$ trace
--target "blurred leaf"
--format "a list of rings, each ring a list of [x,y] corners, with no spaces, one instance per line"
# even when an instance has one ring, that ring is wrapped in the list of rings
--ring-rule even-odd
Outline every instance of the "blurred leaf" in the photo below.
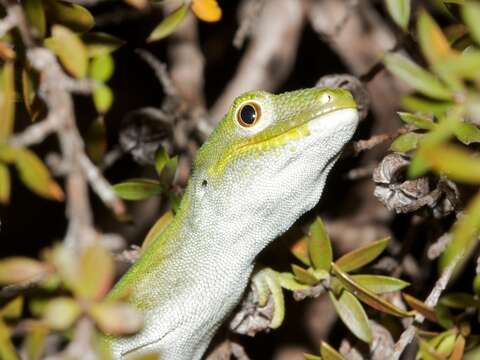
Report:
[[[422,360],[444,360],[444,358],[441,354],[437,353],[433,347],[427,342],[421,339],[420,338],[419,346],[419,350],[418,354],[420,355]]]
[[[47,16],[53,23],[62,25],[69,28],[73,31],[81,33],[89,31],[94,25],[94,19],[92,15],[85,7],[78,5],[55,0],[43,0],[47,12]]]
[[[166,162],[162,172],[159,177],[160,177],[160,182],[166,186],[171,185],[174,179],[178,165],[178,158],[179,157],[175,156],[171,158]]]
[[[104,156],[107,149],[107,136],[104,121],[102,117],[98,117],[90,126],[86,138],[86,147],[88,154],[93,160],[96,163],[100,163]]]
[[[356,283],[365,288],[371,291],[376,294],[380,294],[385,293],[399,291],[410,285],[411,284],[398,278],[393,277],[378,275],[352,275],[351,277]]]
[[[141,313],[128,304],[122,303],[103,302],[95,304],[89,309],[89,313],[103,332],[110,335],[117,336],[132,334],[140,330],[143,325],[143,321]]]
[[[220,20],[222,16],[222,11],[218,4],[216,0],[192,0],[192,10],[197,17],[202,20],[208,22],[215,22]]]
[[[310,354],[304,353],[304,360],[323,360],[322,357]]]
[[[155,167],[156,171],[159,176],[161,175],[170,158],[167,151],[163,148],[165,147],[160,147],[155,155]]]
[[[464,122],[458,124],[454,131],[454,133],[458,140],[467,145],[480,142],[480,129],[475,125],[471,123],[469,123]]]
[[[46,35],[46,21],[44,9],[42,0],[25,0],[24,3],[25,14],[27,18],[29,24],[31,24],[34,29],[39,37],[42,38]]]
[[[22,92],[24,104],[29,114],[32,121],[35,121],[40,115],[41,109],[41,105],[37,97],[36,92],[38,88],[38,83],[39,77],[37,73],[24,67],[21,74],[22,78]]]
[[[7,140],[13,131],[15,111],[15,92],[14,69],[14,64],[11,62],[5,62],[2,68],[0,76],[0,112],[2,115],[2,121],[0,121],[0,142]]]
[[[101,245],[97,244],[89,247],[84,251],[80,260],[78,276],[74,286],[74,291],[75,295],[83,299],[92,300],[98,300],[104,297],[112,285],[114,274],[114,263],[111,254],[105,249]]]
[[[0,260],[0,284],[5,285],[21,283],[38,279],[42,277],[48,273],[48,267],[44,264],[36,260],[24,257],[11,257]]]
[[[449,100],[452,96],[451,91],[437,78],[432,74],[422,68],[404,56],[399,54],[390,54],[385,55],[384,62],[387,69],[424,95],[440,100]]]
[[[43,318],[50,328],[54,330],[65,330],[71,327],[81,314],[81,310],[79,305],[74,299],[66,297],[58,297],[48,302],[44,310]]]
[[[327,343],[323,341],[322,340],[320,350],[323,360],[345,360],[345,358]]]
[[[422,315],[427,319],[431,321],[436,323],[437,321],[437,317],[433,308],[430,307],[420,300],[408,294],[402,294],[407,304],[413,309]]]
[[[144,199],[161,194],[162,188],[159,182],[154,180],[148,179],[130,179],[128,181],[114,185],[113,188],[120,198],[127,200],[140,200]]]
[[[397,25],[405,31],[407,31],[410,17],[411,7],[411,0],[385,0],[388,12]]]
[[[449,360],[462,360],[463,358],[464,353],[465,349],[465,342],[466,344],[465,338],[461,335],[459,335],[456,340],[452,354],[450,356]]]
[[[0,160],[7,163],[14,163],[16,159],[16,157],[18,153],[17,148],[13,147],[6,143],[0,143]]]
[[[437,304],[434,310],[436,318],[436,322],[444,328],[447,329],[451,329],[455,326],[455,322],[457,321],[452,314],[449,308],[441,304]]]
[[[477,2],[471,1],[467,1],[461,8],[461,13],[464,21],[468,27],[470,32],[471,37],[480,45],[480,6]]]
[[[109,34],[101,32],[89,32],[82,35],[81,38],[83,42],[87,49],[88,57],[92,58],[105,55],[110,54],[126,43],[118,38]]]
[[[58,184],[52,179],[48,170],[41,160],[31,151],[27,149],[16,149],[16,159],[15,164],[23,183],[35,193],[43,197],[54,200],[61,201],[64,199],[64,193]]]
[[[182,21],[186,15],[188,7],[187,4],[184,4],[170,14],[165,18],[164,18],[160,24],[156,26],[154,30],[152,31],[147,39],[147,42],[151,42],[160,40],[168,36],[175,31]]]
[[[286,273],[279,273],[278,276],[279,282],[281,287],[288,290],[293,291],[302,290],[308,288],[309,286],[301,283],[296,280],[293,274],[285,272]]]
[[[113,93],[110,87],[104,84],[100,84],[95,87],[93,93],[93,99],[95,107],[98,112],[102,114],[106,113],[109,110],[113,103],[114,97]]]
[[[473,295],[467,293],[463,293],[457,292],[459,293],[451,293],[444,295],[440,298],[440,303],[445,306],[452,308],[459,309],[465,309],[469,307],[480,307],[480,302],[474,299]]]
[[[444,74],[450,78],[461,78],[470,79],[474,80],[480,76],[480,69],[479,65],[480,57],[480,52],[473,50],[474,51],[465,52],[451,59],[448,59],[441,63],[437,64],[438,71]]]
[[[172,221],[174,216],[173,217],[173,213],[170,209],[162,215],[153,226],[149,231],[143,242],[141,247],[142,251],[146,249],[153,241],[159,238],[164,231]]]
[[[414,132],[408,132],[410,133],[403,134],[397,137],[392,143],[390,147],[390,150],[397,152],[405,153],[416,149],[419,141],[423,136],[423,134],[419,134]]]
[[[473,289],[476,295],[480,295],[480,275],[476,275],[474,278],[473,285]]]
[[[11,182],[10,175],[8,167],[4,164],[0,162],[0,203],[4,203],[4,204],[9,202],[11,189]]]
[[[314,285],[319,282],[318,281],[318,280],[313,273],[307,270],[294,264],[291,265],[291,266],[297,280],[301,283],[309,285]]]
[[[48,249],[43,252],[43,258],[50,264],[55,267],[61,279],[65,286],[71,289],[74,288],[78,278],[78,274],[77,259],[78,255],[74,252],[72,248],[65,246],[62,244],[56,244],[52,249]]]
[[[30,327],[23,348],[25,349],[27,356],[29,360],[41,360],[46,346],[46,341],[49,330],[47,326],[41,323],[36,323]]]
[[[418,38],[422,52],[425,56],[430,64],[434,65],[438,62],[454,56],[454,53],[450,47],[447,40],[442,31],[431,16],[426,11],[422,10],[419,15],[417,25]]]
[[[331,243],[323,221],[318,217],[317,217],[310,227],[309,233],[307,238],[308,246],[308,253],[312,264],[315,269],[322,269],[328,271],[333,258]]]
[[[16,353],[15,349],[10,339],[10,330],[4,322],[0,319],[0,359],[5,360],[18,360],[19,358]]]
[[[447,356],[452,352],[455,342],[457,335],[456,331],[446,331],[431,339],[429,343],[439,354]]]
[[[439,173],[445,175],[449,178],[455,181],[476,184],[480,183],[480,157],[473,153],[468,152],[457,146],[448,144],[444,144],[442,145],[429,148],[422,151],[422,156],[427,160],[430,167]]]
[[[112,57],[109,53],[104,55],[100,55],[93,58],[90,64],[89,70],[89,74],[92,79],[102,82],[107,82],[111,77],[113,73],[114,69],[114,62]]]
[[[345,272],[340,269],[336,264],[332,264],[332,270],[336,277],[346,289],[350,291],[356,295],[356,297],[373,308],[379,311],[399,317],[409,317],[415,314],[412,312],[406,311],[397,307],[385,300],[366,288],[363,287],[357,283]]]
[[[436,125],[432,120],[427,117],[421,116],[420,115],[412,114],[404,112],[400,112],[396,113],[398,114],[402,121],[408,124],[411,124],[415,126],[420,129],[430,130],[433,129]]]
[[[291,246],[290,250],[295,257],[300,261],[307,266],[311,266],[310,261],[308,254],[308,241],[306,236],[298,240]]]
[[[335,307],[337,314],[348,329],[359,339],[367,343],[372,343],[373,337],[369,323],[369,320],[361,304],[353,294],[346,290],[343,290],[338,299],[335,296],[331,291],[328,292],[331,300]]]
[[[381,254],[388,244],[390,238],[387,238],[369,243],[346,254],[341,257],[334,262],[342,271],[349,272],[358,269],[371,262]]]
[[[18,296],[12,300],[2,307],[0,311],[0,317],[6,319],[16,319],[20,317],[22,313],[23,308],[24,300],[23,296]]]
[[[63,65],[69,73],[77,78],[82,78],[86,76],[88,67],[88,56],[86,48],[79,36],[66,27],[58,25],[52,27],[52,37],[45,39],[45,45],[53,51],[58,57]]]
[[[439,116],[446,112],[452,107],[452,103],[450,102],[431,101],[415,96],[404,96],[401,100],[402,107],[409,111],[416,112],[422,112],[432,114]]]

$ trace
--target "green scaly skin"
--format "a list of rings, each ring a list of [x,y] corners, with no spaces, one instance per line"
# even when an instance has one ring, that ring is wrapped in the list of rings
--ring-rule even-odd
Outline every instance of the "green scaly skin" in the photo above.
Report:
[[[178,212],[172,222],[146,249],[141,257],[119,281],[109,295],[112,300],[125,299],[145,315],[145,328],[138,334],[125,338],[105,338],[105,343],[113,353],[114,358],[129,358],[153,352],[157,352],[162,360],[188,360],[201,358],[218,328],[239,302],[249,281],[256,257],[263,248],[289,228],[298,217],[315,206],[321,196],[327,175],[340,153],[355,131],[358,120],[356,105],[350,93],[346,90],[312,88],[275,95],[260,91],[248,92],[237,98],[222,121],[199,151],[194,164],[194,169]],[[242,106],[252,102],[262,111],[252,127],[244,127],[239,123],[237,113]]]

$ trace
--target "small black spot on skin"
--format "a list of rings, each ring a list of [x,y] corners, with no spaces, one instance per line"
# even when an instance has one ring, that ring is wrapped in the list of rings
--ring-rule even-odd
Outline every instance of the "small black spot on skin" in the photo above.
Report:
[[[203,186],[201,187],[206,187],[208,183],[207,180],[203,180],[201,185]]]
[[[240,111],[240,117],[243,123],[250,125],[254,123],[257,117],[257,113],[255,107],[252,105],[248,104],[244,106],[243,106],[241,110]]]

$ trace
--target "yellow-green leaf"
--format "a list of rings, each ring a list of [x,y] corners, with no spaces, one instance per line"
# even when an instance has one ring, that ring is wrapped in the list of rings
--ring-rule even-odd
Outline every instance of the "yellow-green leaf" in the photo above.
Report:
[[[111,77],[113,73],[114,69],[114,62],[112,56],[109,54],[105,54],[103,55],[99,55],[93,58],[90,64],[89,71],[89,76],[93,79],[102,82],[107,82]]]
[[[143,242],[141,247],[143,251],[144,250],[156,239],[160,237],[164,230],[166,229],[173,219],[173,213],[170,209],[162,215],[153,226],[148,233]]]
[[[161,23],[156,26],[147,39],[147,42],[151,42],[160,40],[168,36],[175,31],[186,15],[188,7],[185,3],[177,9],[166,17]]]
[[[349,272],[358,269],[371,262],[380,255],[388,244],[390,238],[387,238],[369,243],[346,254],[339,258],[335,263],[342,271]]]
[[[71,327],[81,314],[81,310],[79,305],[74,299],[66,297],[57,297],[47,303],[44,312],[43,317],[44,321],[48,324],[51,329],[56,330],[65,330]]]
[[[371,291],[361,286],[357,283],[345,272],[340,269],[337,265],[332,263],[332,270],[337,278],[345,288],[353,293],[363,302],[367,304],[373,308],[379,311],[399,317],[409,317],[415,314],[412,312],[406,311],[395,306],[377,295]]]
[[[110,87],[104,84],[98,84],[94,89],[93,95],[93,99],[95,107],[100,114],[104,114],[109,110],[113,103],[114,97],[113,93]]]
[[[87,53],[90,58],[109,54],[115,51],[125,43],[124,41],[116,37],[106,33],[100,32],[89,32],[82,35],[81,38],[83,42],[87,49]]]
[[[104,156],[107,149],[107,136],[103,117],[99,116],[90,126],[86,138],[86,147],[88,154],[92,159],[96,163],[100,163]]]
[[[480,4],[476,2],[472,1],[467,1],[461,8],[461,12],[463,19],[468,27],[470,32],[471,37],[480,45]]]
[[[476,143],[480,142],[480,130],[475,124],[463,122],[458,124],[454,131],[455,137],[460,141],[466,145],[468,145],[472,143]]]
[[[87,49],[81,40],[80,37],[68,28],[60,25],[55,25],[52,29],[52,37],[45,40],[45,45],[53,51],[58,57],[63,65],[69,73],[77,78],[82,78],[86,76],[88,67],[88,58]]]
[[[42,360],[43,356],[46,345],[46,341],[49,330],[45,324],[38,322],[31,324],[26,338],[23,347],[27,354],[27,358],[30,360]]]
[[[0,162],[0,203],[4,203],[4,204],[9,202],[11,189],[11,182],[10,175],[8,167],[4,164]]]
[[[318,280],[313,273],[305,269],[294,264],[292,264],[292,268],[293,272],[294,273],[297,280],[301,283],[309,285],[313,285],[319,282],[318,281]]]
[[[369,324],[369,320],[361,304],[353,294],[346,290],[343,290],[338,298],[330,291],[328,292],[331,300],[340,318],[349,330],[358,338],[366,343],[370,343],[373,339],[372,332]]]
[[[308,241],[306,236],[305,236],[294,242],[290,248],[291,253],[300,261],[305,265],[307,266],[311,266],[310,261],[308,254]]]
[[[2,307],[0,311],[0,317],[6,319],[16,319],[20,317],[22,313],[23,308],[24,300],[23,296],[18,296],[12,300]]]
[[[405,31],[407,31],[410,17],[411,7],[411,0],[385,0],[388,12],[397,25]]]
[[[433,101],[423,98],[415,96],[404,96],[401,100],[402,107],[409,111],[415,112],[419,111],[420,112],[437,115],[438,116],[442,115],[450,109],[451,109],[453,103],[446,101]]]
[[[0,261],[0,284],[5,285],[21,283],[38,279],[42,277],[48,273],[48,267],[44,264],[36,260],[24,257],[10,257]]]
[[[304,360],[323,360],[322,357],[311,354],[304,353]]]
[[[378,275],[352,275],[351,277],[356,283],[365,288],[377,294],[399,291],[410,285],[408,282],[393,277]]]
[[[283,272],[285,273],[279,273],[278,275],[278,279],[281,287],[288,290],[293,291],[294,291],[306,289],[310,286],[301,283],[296,280],[295,276],[291,273]]]
[[[413,150],[417,148],[418,143],[423,136],[423,134],[412,132],[408,132],[410,133],[403,134],[397,137],[392,143],[390,147],[390,150],[397,152],[405,153]]]
[[[345,358],[326,342],[322,341],[321,344],[320,350],[321,354],[323,360],[345,360]]]
[[[141,313],[128,304],[113,302],[101,302],[93,305],[89,310],[90,315],[94,319],[98,326],[104,333],[115,336],[119,336],[132,334],[140,330],[143,325],[143,319]]]
[[[160,176],[162,173],[170,158],[167,151],[163,148],[165,147],[160,147],[156,154],[155,155],[155,168],[158,175]]]
[[[333,257],[331,242],[323,222],[318,216],[310,228],[308,238],[308,252],[312,266],[317,269],[329,270]]]
[[[62,25],[69,28],[73,31],[81,33],[89,31],[94,25],[94,18],[90,12],[84,7],[77,4],[73,4],[55,0],[43,0],[47,15],[47,16],[53,23]]]
[[[387,69],[411,86],[416,90],[425,95],[440,100],[449,100],[452,96],[451,92],[439,79],[410,60],[402,55],[398,54],[387,54],[384,59],[384,63]]]
[[[25,13],[28,19],[28,23],[32,25],[33,28],[36,32],[39,37],[42,38],[45,36],[46,30],[46,22],[45,13],[42,0],[25,0],[24,5]]]
[[[399,112],[396,114],[398,114],[402,121],[403,121],[408,124],[411,124],[415,126],[420,129],[430,130],[434,128],[436,125],[430,118],[415,114],[411,114],[406,112]]]
[[[161,194],[162,188],[159,182],[154,180],[148,179],[130,179],[128,181],[114,185],[113,187],[118,196],[126,200],[140,200]]]
[[[15,348],[10,339],[11,334],[10,330],[6,324],[0,319],[0,359],[5,360],[18,360],[19,358],[16,353]]]
[[[15,93],[14,70],[14,64],[11,62],[6,62],[3,66],[0,75],[0,113],[2,114],[2,118],[0,122],[0,142],[5,141],[12,133],[14,124],[15,108]]]
[[[439,302],[443,305],[451,308],[460,309],[465,309],[469,307],[475,307],[480,308],[480,302],[474,298],[472,294],[460,292],[452,292],[454,293],[449,293],[441,297]]]
[[[197,17],[202,20],[208,22],[215,22],[220,20],[222,16],[222,11],[218,4],[216,0],[192,0],[192,10]]]
[[[15,164],[23,183],[31,190],[37,194],[46,198],[59,201],[63,200],[64,196],[63,192],[59,185],[52,179],[48,170],[41,160],[31,151],[27,149],[17,149],[16,154],[16,159]]]
[[[403,294],[403,296],[407,304],[413,309],[422,315],[427,319],[433,322],[437,322],[437,317],[434,309],[428,306],[420,300],[408,294]]]

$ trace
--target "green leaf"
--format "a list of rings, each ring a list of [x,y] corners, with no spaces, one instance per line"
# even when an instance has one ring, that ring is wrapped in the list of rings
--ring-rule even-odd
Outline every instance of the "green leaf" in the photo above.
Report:
[[[323,360],[345,360],[345,358],[327,343],[323,341],[322,340],[320,350]]]
[[[14,69],[14,64],[11,62],[6,62],[3,66],[0,75],[0,112],[2,116],[0,123],[0,142],[7,140],[13,131],[15,111],[15,92]]]
[[[294,264],[291,264],[292,268],[294,275],[295,273],[296,280],[297,280],[301,283],[309,285],[314,285],[319,282],[318,281],[314,274],[306,269],[305,269]]]
[[[109,53],[104,55],[100,55],[93,58],[90,64],[89,71],[89,76],[93,79],[102,82],[107,82],[111,77],[113,73],[114,69],[114,62],[112,57]]]
[[[401,100],[402,107],[409,111],[416,112],[420,112],[437,115],[438,116],[442,115],[448,111],[452,107],[453,103],[449,102],[432,101],[418,97],[414,96],[404,96]]]
[[[85,300],[98,300],[104,297],[111,287],[114,275],[114,264],[113,259],[109,252],[100,245],[96,244],[86,248],[80,259],[78,271],[76,278],[73,284],[73,290],[75,295]]]
[[[385,0],[388,12],[397,25],[405,31],[407,31],[410,17],[411,9],[411,0]]]
[[[279,282],[281,287],[288,290],[292,291],[303,290],[308,288],[309,286],[305,284],[303,284],[297,281],[293,274],[285,272],[286,273],[279,273],[278,276]]]
[[[151,42],[160,40],[168,36],[175,31],[186,15],[188,8],[187,4],[184,4],[167,16],[160,24],[156,26],[147,39],[147,42]]]
[[[0,284],[5,285],[21,283],[44,277],[49,271],[48,267],[45,264],[30,258],[22,257],[11,257],[0,260]]]
[[[45,36],[46,30],[46,21],[44,9],[42,0],[25,0],[24,5],[25,13],[29,24],[31,24],[34,29],[39,37],[42,38]]]
[[[474,291],[476,295],[480,295],[480,275],[476,275],[474,278],[473,282],[473,286],[472,286]]]
[[[428,130],[432,130],[436,125],[432,120],[427,117],[422,116],[408,113],[404,112],[399,112],[396,114],[398,114],[402,121],[408,124],[411,124],[415,126],[420,129]]]
[[[390,150],[397,152],[405,153],[416,149],[419,141],[423,136],[423,134],[419,134],[414,132],[403,134],[397,137],[392,143],[390,147]]]
[[[126,200],[140,200],[144,199],[161,194],[162,188],[159,182],[154,180],[146,179],[132,179],[125,182],[114,185],[113,187],[118,196]]]
[[[11,189],[11,182],[10,175],[8,167],[4,164],[0,162],[0,203],[4,203],[4,204],[9,202]]]
[[[43,358],[44,352],[46,345],[46,341],[49,330],[45,324],[41,323],[35,323],[31,324],[26,338],[23,347],[26,352],[28,360],[40,360]]]
[[[480,142],[480,129],[475,125],[471,123],[469,123],[464,122],[458,124],[454,131],[454,133],[458,140],[467,145]]]
[[[400,78],[419,92],[427,96],[440,100],[447,100],[451,99],[452,95],[451,91],[437,78],[433,75],[402,55],[398,54],[387,54],[384,59],[384,62],[387,69]]]
[[[107,136],[103,117],[99,116],[93,121],[88,130],[86,138],[86,147],[88,154],[96,164],[100,163],[104,156],[107,149]]]
[[[159,176],[161,175],[170,158],[166,150],[162,147],[160,147],[155,156],[155,167],[156,171]]]
[[[74,299],[66,297],[58,297],[48,302],[44,310],[43,319],[49,326],[52,330],[65,330],[71,327],[81,314],[81,310],[79,305]]]
[[[365,288],[377,294],[399,291],[410,285],[411,284],[407,282],[393,277],[378,275],[352,275],[351,277],[356,283]]]
[[[328,293],[339,317],[350,331],[359,339],[367,343],[371,343],[373,339],[372,331],[369,324],[369,320],[361,304],[353,294],[346,290],[343,290],[338,298],[330,291]]]
[[[89,31],[94,25],[94,19],[92,15],[85,7],[78,5],[55,0],[43,0],[44,4],[49,20],[56,24],[62,25],[72,30],[73,31],[81,33]]]
[[[308,236],[308,253],[312,264],[315,269],[322,269],[328,271],[330,267],[333,257],[331,242],[323,222],[318,216],[311,226]]]
[[[135,333],[141,329],[143,325],[143,321],[142,314],[133,307],[128,304],[113,302],[101,302],[93,305],[89,310],[90,315],[95,321],[100,329],[106,334],[116,336],[129,335]]]
[[[471,294],[467,293],[458,292],[454,293],[450,293],[442,296],[439,301],[441,304],[450,308],[459,309],[464,309],[472,307],[480,308],[480,302],[474,298]]]
[[[89,32],[82,35],[81,38],[83,42],[87,49],[88,57],[92,58],[105,55],[110,54],[116,50],[126,42],[118,38],[109,34],[101,32]]]
[[[456,331],[446,331],[434,337],[434,338],[428,342],[440,354],[447,356],[452,352],[455,342],[457,335]]]
[[[309,257],[308,252],[308,241],[307,236],[305,236],[294,242],[290,248],[291,253],[300,261],[305,265],[307,266],[311,266]]]
[[[60,25],[55,25],[52,29],[52,37],[45,39],[45,45],[53,51],[58,57],[60,61],[69,73],[77,78],[82,78],[86,76],[88,67],[88,57],[87,50],[85,46],[78,35],[73,32],[68,28]]]
[[[5,360],[18,360],[19,358],[16,353],[15,348],[10,339],[11,334],[10,330],[4,322],[0,319],[0,359]]]
[[[461,13],[464,21],[468,27],[470,32],[471,37],[480,45],[480,4],[473,1],[467,1],[461,8]]]
[[[113,93],[110,87],[104,84],[99,84],[94,88],[93,95],[93,101],[96,109],[100,114],[104,114],[109,110],[113,103],[114,97]]]
[[[341,270],[345,272],[349,272],[358,269],[371,262],[381,254],[388,244],[390,238],[387,238],[376,241],[369,243],[346,254],[339,258],[335,263]]]
[[[468,152],[457,146],[448,144],[442,144],[444,145],[437,146],[422,150],[422,155],[427,161],[430,167],[439,173],[445,175],[452,180],[467,183],[476,184],[480,184],[480,157],[475,153]]]
[[[424,316],[427,319],[431,321],[436,323],[438,320],[437,321],[437,316],[434,309],[426,305],[425,303],[418,299],[408,294],[403,294],[403,296],[407,304],[413,309],[417,312]]]
[[[38,195],[50,199],[59,201],[63,200],[64,196],[63,192],[59,185],[52,179],[48,170],[41,160],[31,151],[27,149],[16,149],[16,157],[15,164],[20,176],[20,178],[27,187]]]
[[[357,283],[345,272],[340,269],[336,264],[332,264],[332,270],[336,277],[346,289],[350,291],[356,295],[356,297],[373,308],[379,311],[399,317],[409,317],[414,315],[414,313],[406,311],[397,307],[380,297],[375,294],[371,291],[361,286]]]
[[[304,353],[304,360],[323,360],[322,357],[311,354]]]
[[[18,296],[12,300],[2,307],[0,311],[0,317],[5,319],[14,320],[12,319],[17,319],[21,316],[23,308],[24,300],[23,296]]]
[[[146,249],[148,245],[149,245],[156,239],[158,239],[163,232],[168,226],[172,221],[174,216],[172,211],[170,210],[165,212],[150,229],[141,246],[142,251]]]
[[[178,157],[174,156],[167,161],[163,168],[162,172],[159,176],[160,178],[160,182],[166,186],[170,186],[173,182],[176,172],[178,165]]]

